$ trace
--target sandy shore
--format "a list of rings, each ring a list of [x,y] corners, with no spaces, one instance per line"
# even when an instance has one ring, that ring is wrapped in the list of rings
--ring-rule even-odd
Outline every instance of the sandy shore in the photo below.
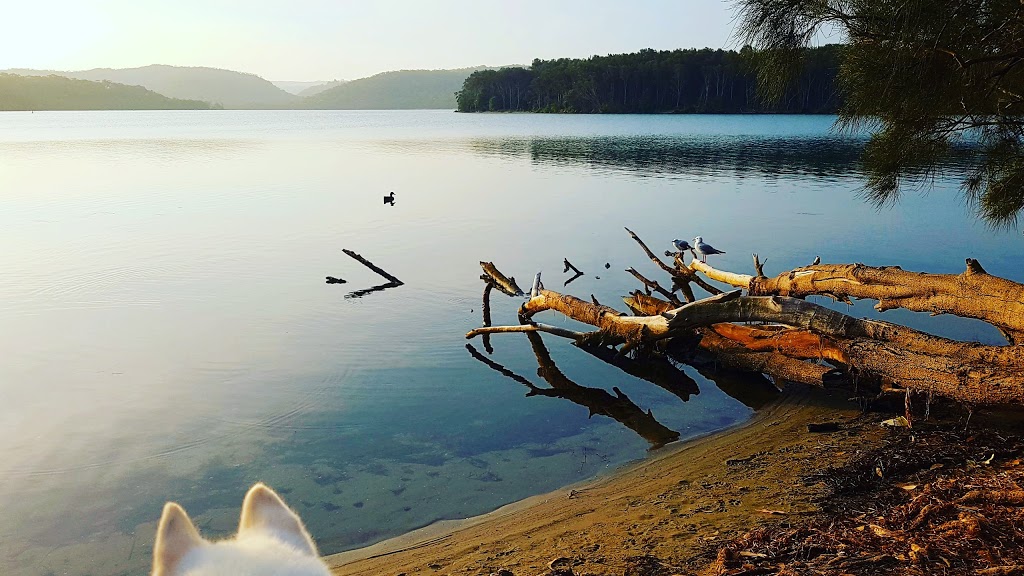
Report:
[[[463,522],[442,523],[369,547],[328,557],[335,574],[488,574],[507,569],[516,575],[545,573],[554,559],[556,568],[571,566],[575,574],[641,573],[645,570],[632,570],[653,559],[677,573],[693,573],[714,559],[716,544],[760,525],[783,522],[817,511],[814,498],[822,493],[822,487],[804,483],[801,479],[825,464],[833,466],[876,437],[870,432],[821,434],[807,433],[807,423],[851,420],[861,412],[844,395],[793,387],[741,426],[672,447],[661,454],[590,483],[538,496]]]

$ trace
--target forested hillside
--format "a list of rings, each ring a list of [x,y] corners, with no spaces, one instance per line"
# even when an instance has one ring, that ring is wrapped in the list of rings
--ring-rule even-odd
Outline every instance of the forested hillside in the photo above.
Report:
[[[349,81],[306,98],[302,107],[318,109],[454,109],[456,105],[455,93],[463,87],[463,83],[469,75],[480,68],[467,68],[450,70],[407,70],[387,72],[365,78]]]
[[[274,108],[289,107],[299,100],[297,96],[283,90],[257,75],[208,67],[185,67],[162,65],[151,65],[142,67],[118,69],[102,68],[69,72],[22,70],[11,70],[5,71],[21,75],[58,75],[76,79],[96,81],[108,81],[126,85],[137,85],[171,98],[199,100],[221,105],[226,108]]]
[[[751,113],[755,112],[834,113],[840,106],[836,80],[842,48],[839,44],[807,49],[807,64],[799,80],[779,103],[767,103],[757,95],[757,57],[749,47],[740,52],[708,49],[663,51],[648,49],[636,53],[599,56],[583,59],[535,60],[529,68],[515,67],[475,72],[467,78],[457,96],[457,110],[463,112],[494,111],[519,111],[585,113]]]
[[[23,76],[0,73],[0,110],[10,111],[27,110],[69,110],[162,109],[210,109],[211,105],[207,102],[169,98],[138,86],[128,86],[105,81],[100,82],[72,79],[60,76]]]

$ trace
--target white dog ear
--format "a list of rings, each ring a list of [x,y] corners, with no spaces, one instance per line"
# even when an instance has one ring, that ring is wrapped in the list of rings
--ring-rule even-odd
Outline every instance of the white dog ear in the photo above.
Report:
[[[247,532],[257,531],[270,534],[280,540],[294,547],[303,553],[314,557],[318,556],[315,544],[298,515],[287,506],[277,493],[262,483],[257,483],[247,493],[243,503],[238,533],[241,538]]]
[[[176,503],[170,502],[165,505],[157,531],[153,556],[154,562],[152,576],[169,576],[173,574],[177,565],[186,554],[195,548],[203,545],[204,541],[183,508]]]

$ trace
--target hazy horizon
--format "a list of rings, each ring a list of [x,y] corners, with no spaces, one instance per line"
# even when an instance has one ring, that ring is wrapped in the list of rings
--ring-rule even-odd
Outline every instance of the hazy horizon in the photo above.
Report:
[[[448,69],[530,63],[535,58],[585,57],[655,48],[737,48],[733,32],[733,2],[729,0],[696,0],[684,3],[661,0],[642,0],[628,4],[573,0],[552,4],[534,0],[521,1],[514,9],[502,5],[449,0],[427,4],[401,0],[365,3],[306,0],[300,2],[216,0],[154,1],[141,4],[122,0],[56,0],[45,5],[25,3],[6,7],[9,22],[18,22],[0,40],[0,68],[72,71],[100,68],[133,68],[155,64],[220,68],[255,74],[268,80],[297,82],[361,78],[396,69]]]

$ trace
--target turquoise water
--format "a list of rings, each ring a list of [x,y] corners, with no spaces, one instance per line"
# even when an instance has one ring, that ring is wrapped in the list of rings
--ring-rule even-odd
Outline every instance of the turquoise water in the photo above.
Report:
[[[1020,233],[991,231],[975,220],[947,180],[926,196],[912,192],[895,208],[877,211],[859,198],[858,138],[831,134],[829,117],[468,115],[439,112],[212,111],[213,112],[0,113],[0,347],[0,570],[5,574],[107,575],[145,572],[159,509],[166,500],[180,501],[210,536],[231,533],[244,490],[258,479],[272,484],[301,513],[326,554],[360,546],[442,519],[466,517],[597,474],[645,455],[651,444],[624,424],[588,410],[618,389],[630,399],[616,413],[650,410],[659,425],[685,438],[741,422],[752,410],[689,367],[682,369],[700,388],[687,401],[553,338],[543,339],[552,359],[576,388],[526,397],[527,388],[472,357],[462,335],[480,324],[480,260],[491,260],[526,286],[539,269],[550,288],[561,286],[563,257],[588,273],[565,290],[615,306],[637,282],[622,270],[631,266],[655,278],[658,273],[621,229],[628,225],[659,252],[674,238],[700,236],[728,253],[715,261],[724,268],[748,273],[752,251],[768,258],[767,274],[812,261],[855,261],[937,272],[960,272],[966,257],[978,258],[990,273],[1022,280]],[[529,341],[521,335],[493,336],[493,361],[546,389]],[[998,334],[978,322],[890,311],[883,317],[953,337],[998,342]],[[346,297],[384,281],[342,253],[351,248],[402,279],[403,286]],[[495,324],[514,324],[518,300],[494,293],[492,314]],[[858,303],[850,313],[873,316],[869,303]],[[384,208],[381,196],[394,190],[397,206]],[[327,275],[345,278],[347,284],[324,284]],[[565,323],[551,312],[538,320]]]

